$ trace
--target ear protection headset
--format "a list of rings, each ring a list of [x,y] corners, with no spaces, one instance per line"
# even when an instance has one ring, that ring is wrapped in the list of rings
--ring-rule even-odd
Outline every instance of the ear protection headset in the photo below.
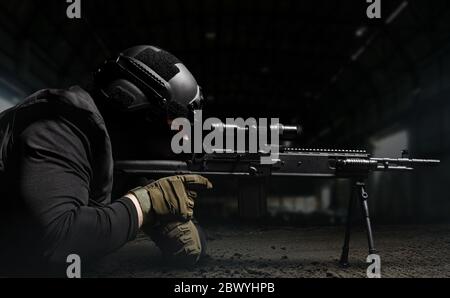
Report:
[[[165,113],[170,117],[187,116],[195,109],[201,109],[203,98],[201,90],[193,76],[178,59],[169,53],[151,46],[137,46],[129,49],[120,54],[116,59],[106,61],[97,71],[94,75],[94,81],[97,88],[110,106],[123,112],[129,112],[145,110],[155,114]]]

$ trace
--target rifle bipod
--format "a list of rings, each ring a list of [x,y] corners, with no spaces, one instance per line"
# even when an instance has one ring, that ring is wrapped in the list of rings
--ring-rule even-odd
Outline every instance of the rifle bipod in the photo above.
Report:
[[[349,263],[348,259],[350,238],[352,223],[352,215],[354,207],[355,201],[355,196],[357,196],[361,207],[362,213],[367,235],[369,251],[369,255],[377,253],[374,246],[373,234],[372,229],[368,205],[368,200],[369,196],[365,189],[367,184],[362,180],[356,180],[352,182],[352,189],[348,207],[347,219],[346,226],[344,243],[341,256],[339,263],[341,267],[345,268],[349,267]]]

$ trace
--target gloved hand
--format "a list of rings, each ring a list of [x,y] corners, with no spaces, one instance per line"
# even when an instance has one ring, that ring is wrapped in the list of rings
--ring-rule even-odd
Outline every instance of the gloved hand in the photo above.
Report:
[[[212,189],[212,183],[205,177],[198,175],[180,175],[178,176],[173,176],[160,179],[145,186],[136,188],[130,191],[137,199],[140,205],[143,215],[143,224],[147,226],[155,224],[159,222],[178,221],[187,221],[191,219],[193,215],[194,200],[197,196],[196,190],[203,188]]]
[[[144,231],[155,243],[160,249],[165,260],[174,265],[181,266],[191,266],[197,263],[201,257],[206,254],[206,237],[202,229],[192,220],[185,222],[174,222],[162,223],[152,227],[143,226]]]

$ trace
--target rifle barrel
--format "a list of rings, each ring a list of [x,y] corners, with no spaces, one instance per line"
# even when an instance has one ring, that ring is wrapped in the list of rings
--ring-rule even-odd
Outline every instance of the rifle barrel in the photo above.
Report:
[[[430,159],[418,159],[398,158],[372,158],[370,159],[376,161],[379,163],[386,163],[403,164],[401,165],[409,164],[422,165],[420,164],[436,165],[440,163],[440,160]]]

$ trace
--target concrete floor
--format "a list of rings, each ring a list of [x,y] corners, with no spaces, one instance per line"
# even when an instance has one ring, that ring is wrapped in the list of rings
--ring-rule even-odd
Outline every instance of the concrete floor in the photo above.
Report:
[[[339,268],[337,264],[343,239],[344,231],[343,227],[296,228],[285,227],[263,228],[254,228],[238,226],[229,227],[210,227],[206,229],[209,238],[208,257],[195,267],[188,269],[175,268],[164,264],[156,247],[144,234],[118,251],[99,261],[84,277],[264,277],[317,277],[321,278],[334,277],[365,277],[367,265],[365,261],[367,254],[367,245],[365,233],[362,229],[355,229],[352,239],[350,255],[351,267],[346,269]],[[450,277],[450,225],[433,225],[431,226],[391,226],[375,227],[375,243],[381,257],[381,268],[382,277]]]

